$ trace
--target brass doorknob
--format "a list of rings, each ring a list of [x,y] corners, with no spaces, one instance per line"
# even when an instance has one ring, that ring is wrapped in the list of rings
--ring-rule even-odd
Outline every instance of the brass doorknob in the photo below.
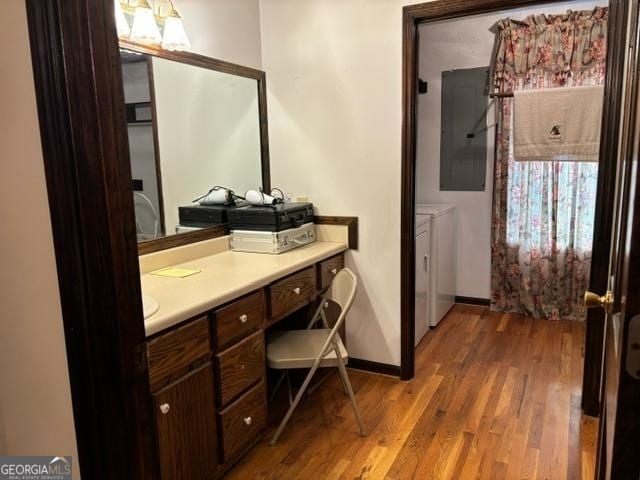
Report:
[[[604,296],[600,296],[592,292],[586,291],[584,295],[584,305],[588,308],[592,308],[601,307],[607,310],[613,305],[614,301],[614,297],[612,291],[607,291]]]

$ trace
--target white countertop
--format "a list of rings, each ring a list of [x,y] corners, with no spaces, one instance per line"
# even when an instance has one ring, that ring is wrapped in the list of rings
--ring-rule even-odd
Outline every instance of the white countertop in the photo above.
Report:
[[[155,298],[159,305],[159,310],[145,321],[145,330],[147,337],[188,319],[208,311],[218,306],[264,286],[280,278],[344,251],[348,248],[345,243],[329,241],[317,241],[311,244],[277,255],[237,252],[229,250],[171,266],[201,270],[200,273],[184,278],[169,278],[146,273],[141,276],[142,291]]]

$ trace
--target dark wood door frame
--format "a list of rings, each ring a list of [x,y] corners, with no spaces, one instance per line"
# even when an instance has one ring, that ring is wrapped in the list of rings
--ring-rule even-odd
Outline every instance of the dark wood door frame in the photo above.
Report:
[[[416,122],[418,61],[418,28],[420,24],[528,6],[559,3],[565,0],[439,0],[431,2],[407,6],[403,10],[403,59],[402,84],[403,88],[401,202],[401,378],[407,380],[413,378],[415,369],[414,326],[415,254],[414,236],[415,226]],[[599,169],[594,248],[591,279],[592,284],[606,283],[608,260],[607,252],[611,235],[611,211],[613,207],[613,193],[617,142],[602,142],[601,155],[605,168]],[[598,393],[593,386],[597,383],[599,389],[600,373],[599,363],[602,357],[602,323],[590,317],[587,326],[587,342],[586,349],[589,359],[585,364],[585,384],[590,387],[585,393],[590,414],[598,412],[592,408],[594,398],[597,406]],[[616,54],[608,71],[605,96],[609,101],[605,107],[603,127],[608,132],[607,140],[618,134],[615,127],[619,118],[620,107],[618,98],[621,90],[620,54]],[[609,39],[620,32],[619,28],[626,22],[625,0],[610,0],[610,22]],[[601,255],[596,257],[596,249]]]
[[[154,419],[146,370],[143,363],[145,342],[131,183],[124,97],[112,0],[27,0],[26,4],[42,146],[55,249],[79,459],[74,459],[85,479],[158,479],[154,433]]]
[[[598,179],[593,241],[592,258],[598,260],[592,262],[590,276],[590,291],[606,292],[608,283],[608,263],[610,242],[612,233],[616,174],[618,153],[618,124],[622,110],[623,72],[626,52],[624,47],[629,9],[629,0],[610,0],[609,27],[608,25],[606,88],[605,96],[608,100],[604,105],[602,125],[603,135],[600,150],[600,158],[605,160],[600,162]],[[598,416],[600,408],[600,390],[601,384],[605,317],[602,309],[589,309],[586,323],[583,379],[582,408],[587,415]]]
[[[640,297],[637,293],[640,289],[640,204],[638,167],[640,130],[638,119],[639,77],[640,53],[638,47],[640,43],[638,27],[638,0],[628,0],[627,9],[629,17],[628,44],[621,44],[627,58],[619,138],[618,142],[619,160],[617,167],[616,203],[613,215],[613,234],[609,252],[611,281],[606,287],[612,292],[614,301],[604,324],[604,348],[597,455],[596,460],[596,476],[598,480],[640,478],[640,464],[637,445],[640,439],[640,417],[637,413],[640,397],[640,384],[634,376],[636,372],[627,362],[634,349],[631,326],[634,318],[640,311]],[[627,36],[627,32],[623,32],[623,38]]]

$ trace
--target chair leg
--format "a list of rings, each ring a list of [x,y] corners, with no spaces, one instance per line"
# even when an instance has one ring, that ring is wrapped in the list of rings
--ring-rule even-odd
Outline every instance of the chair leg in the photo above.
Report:
[[[347,394],[349,393],[347,387],[347,386],[342,376],[343,375],[339,375],[340,381],[341,379],[341,385],[342,383],[344,393]]]
[[[344,364],[341,357],[338,354],[338,367],[341,376],[350,398],[352,406],[360,431],[361,436],[365,437],[367,434],[354,393]]]
[[[286,414],[272,438],[269,443],[272,446],[274,446],[278,439],[284,428],[288,422],[293,412],[297,406],[305,392],[313,376],[318,369],[319,361],[314,364],[314,365],[309,372],[302,385],[296,395]]]

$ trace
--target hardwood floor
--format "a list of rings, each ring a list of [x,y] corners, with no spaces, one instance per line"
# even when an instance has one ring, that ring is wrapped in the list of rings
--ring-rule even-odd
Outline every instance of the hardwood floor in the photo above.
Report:
[[[359,437],[356,422],[337,375],[333,375],[313,394],[304,398],[275,447],[269,447],[265,438],[226,478],[231,479],[491,479],[593,479],[597,419],[581,416],[580,404],[584,324],[537,320],[519,315],[494,313],[483,307],[457,305],[437,327],[426,335],[416,350],[416,377],[410,382],[349,370],[350,375],[370,435],[365,438]]]

